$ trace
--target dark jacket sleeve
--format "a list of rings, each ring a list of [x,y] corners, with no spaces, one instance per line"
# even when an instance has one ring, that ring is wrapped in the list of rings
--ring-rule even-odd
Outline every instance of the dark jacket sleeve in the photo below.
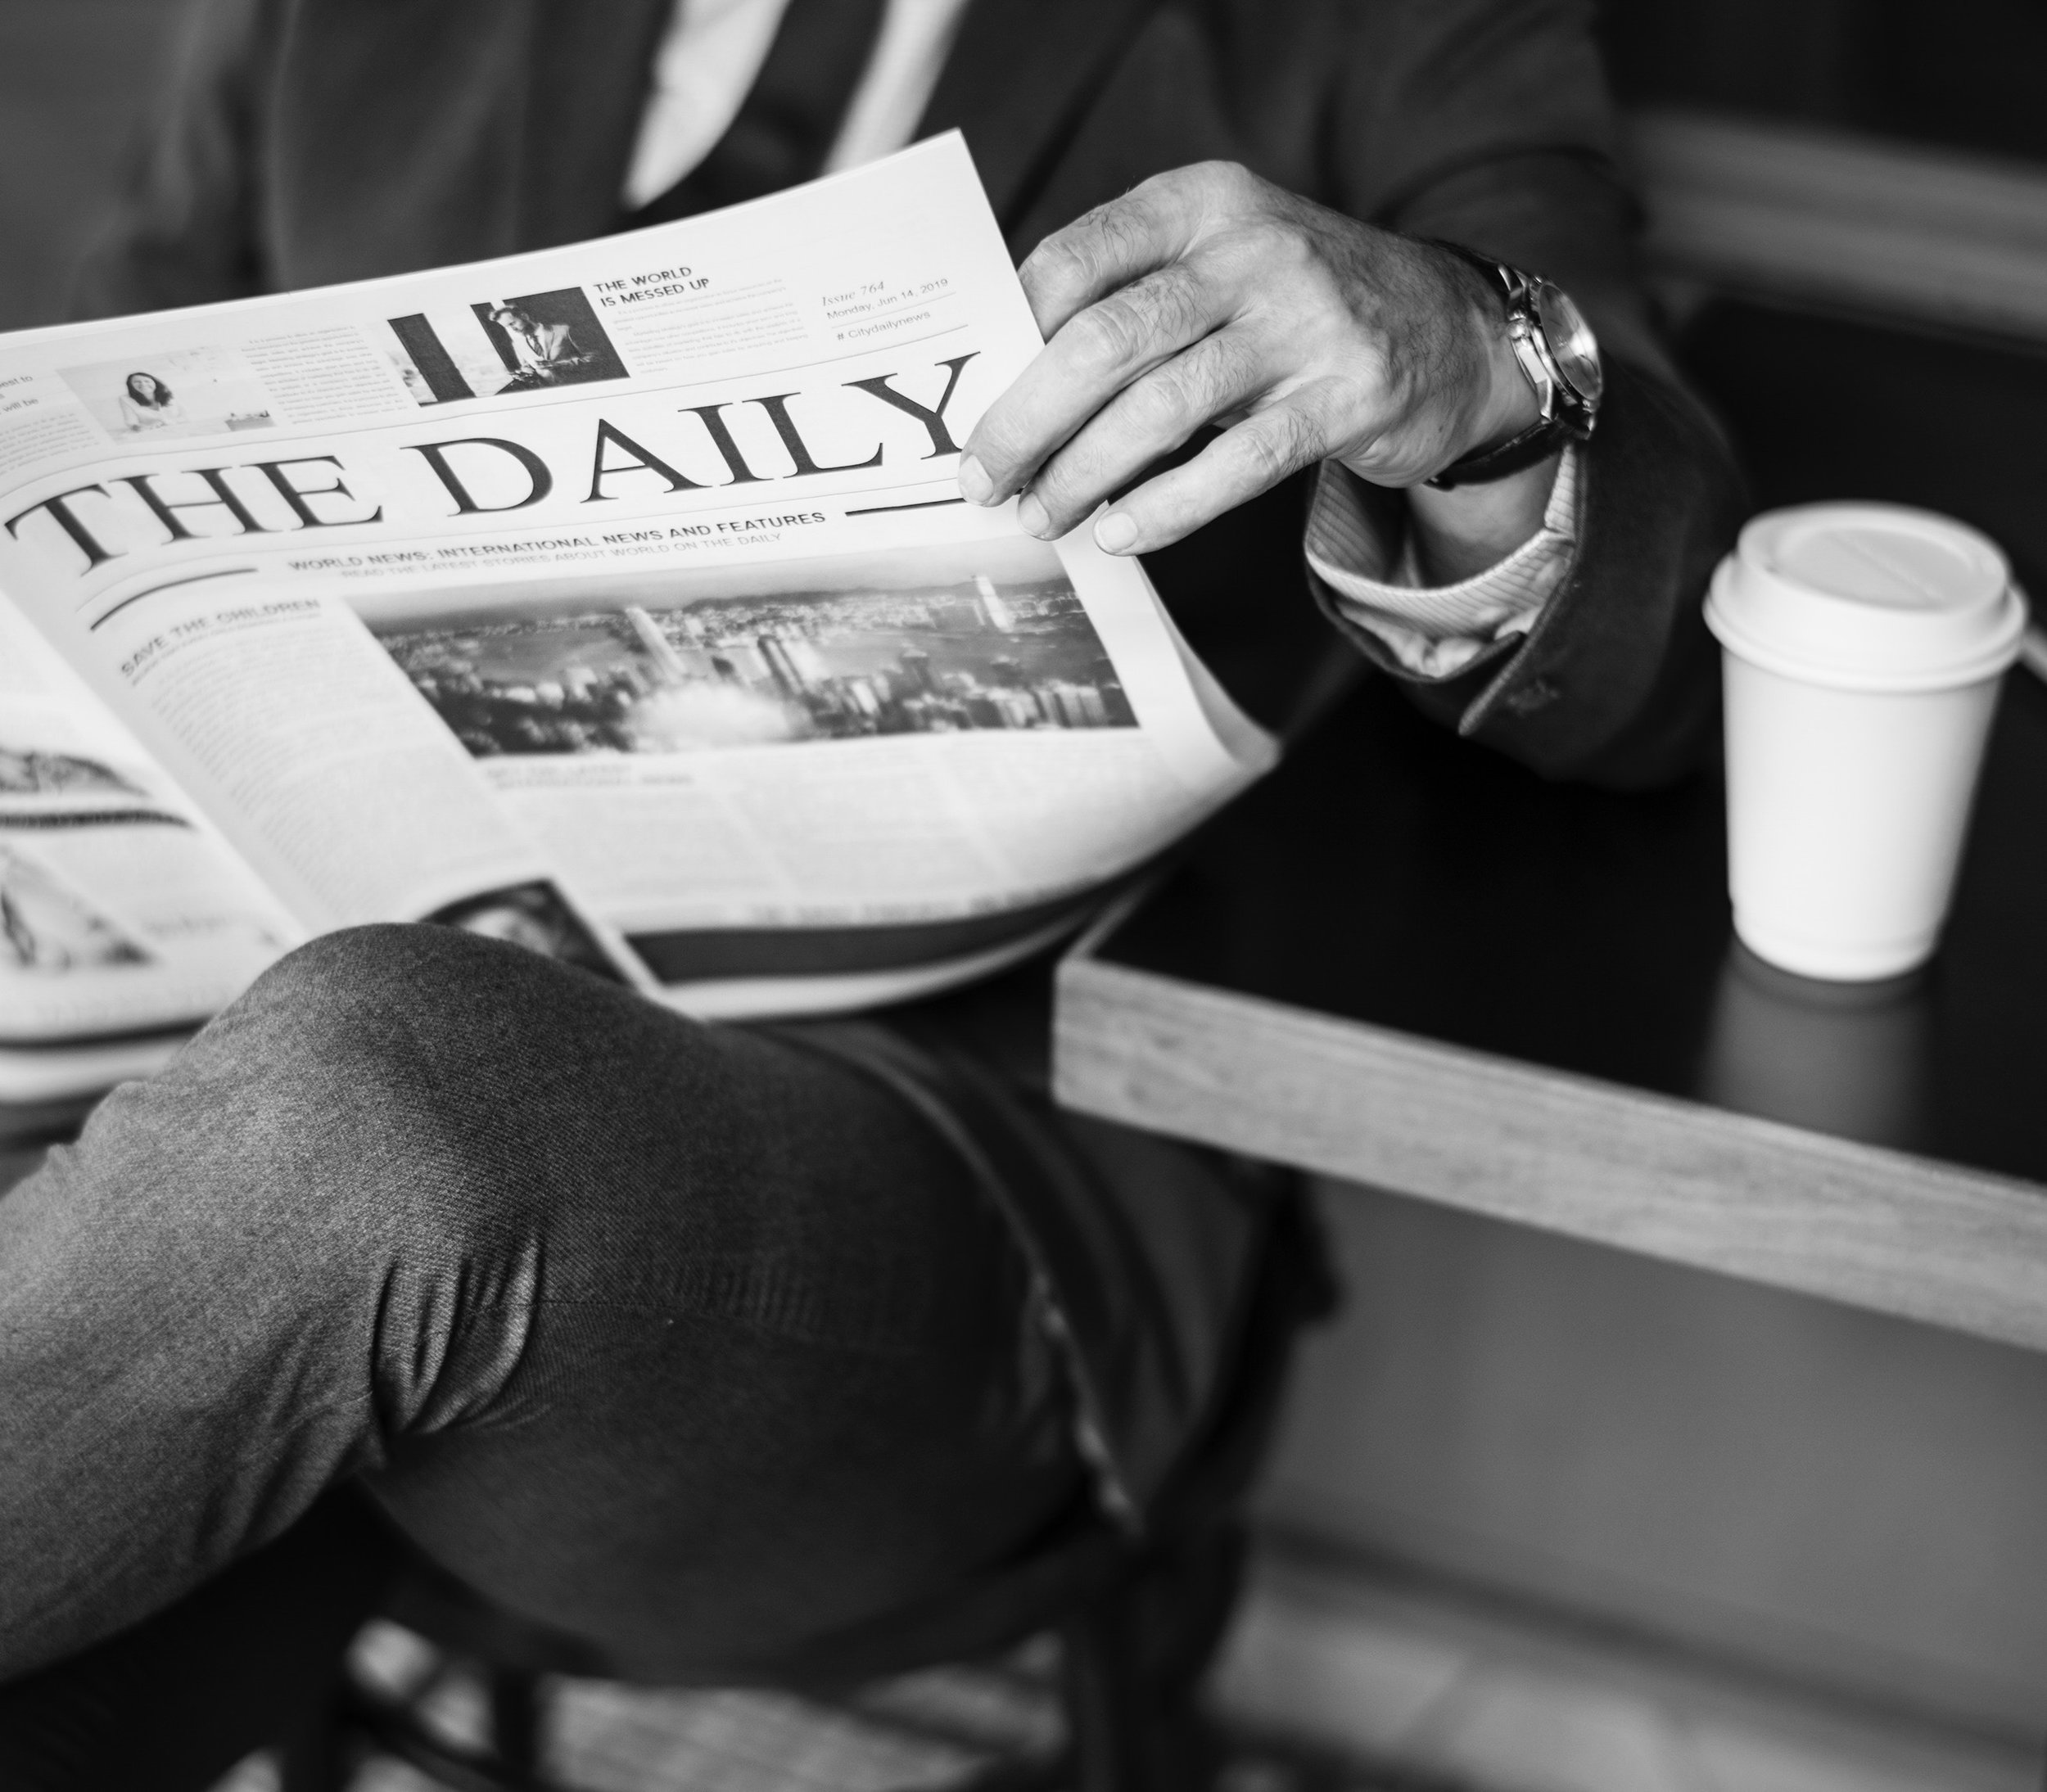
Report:
[[[1430,681],[1408,673],[1367,632],[1336,620],[1363,652],[1403,683],[1422,709],[1545,774],[1629,788],[1661,781],[1689,767],[1710,743],[1717,713],[1717,655],[1701,621],[1706,583],[1745,513],[1743,485],[1719,428],[1677,377],[1649,321],[1634,253],[1634,206],[1613,165],[1611,110],[1590,30],[1590,8],[1573,0],[1398,0],[1351,7],[1353,30],[1334,115],[1331,179],[1338,202],[1355,214],[1415,235],[1451,240],[1556,280],[1584,308],[1602,343],[1609,390],[1584,465],[1583,531],[1571,573],[1525,641],[1502,644],[1455,677]]]
[[[160,88],[161,99],[130,150],[115,207],[80,265],[72,291],[71,313],[79,318],[119,315],[237,298],[267,290],[259,248],[260,156],[252,151],[260,111],[274,65],[278,11],[269,0],[201,0],[188,13]]]

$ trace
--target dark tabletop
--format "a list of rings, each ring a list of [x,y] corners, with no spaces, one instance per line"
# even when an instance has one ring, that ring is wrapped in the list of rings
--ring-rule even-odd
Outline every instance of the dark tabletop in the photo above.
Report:
[[[1298,748],[1283,769],[1204,831],[1171,879],[1102,948],[1110,963],[2047,1183],[2047,688],[2018,670],[2007,680],[1945,941],[1933,964],[1915,977],[1869,986],[1821,984],[1770,970],[1734,944],[1725,896],[1724,793],[1716,774],[1650,795],[1619,795],[1548,783],[1418,718],[1387,680],[1369,683]]]

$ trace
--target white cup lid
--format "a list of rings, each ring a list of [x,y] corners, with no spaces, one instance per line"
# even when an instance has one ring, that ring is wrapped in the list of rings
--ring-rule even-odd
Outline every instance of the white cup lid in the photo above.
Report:
[[[1775,511],[1751,520],[1715,576],[1706,612],[1709,626],[1726,647],[1753,663],[1804,679],[1855,688],[1904,690],[1950,687],[1993,675],[2016,657],[2026,612],[2001,551],[1982,534],[1950,518],[1900,506],[1830,503]]]

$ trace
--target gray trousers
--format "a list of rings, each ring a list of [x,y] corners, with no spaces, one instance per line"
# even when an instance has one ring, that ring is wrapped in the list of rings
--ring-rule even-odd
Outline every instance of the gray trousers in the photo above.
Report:
[[[81,1137],[0,1201],[0,1677],[55,1710],[68,1663],[97,1660],[288,1555],[310,1514],[337,1540],[315,1560],[377,1560],[375,1520],[332,1513],[332,1489],[361,1488],[409,1542],[499,1603],[592,1641],[622,1675],[685,1678],[708,1662],[750,1658],[898,1606],[1012,1553],[1087,1496],[1067,1379],[1042,1328],[1029,1268],[984,1185],[983,1160],[896,1067],[861,1062],[857,1029],[704,1027],[517,949],[438,928],[374,928],[328,937],[287,957],[156,1078],[110,1097]],[[5,1767],[9,1686],[0,1685],[0,1767]]]

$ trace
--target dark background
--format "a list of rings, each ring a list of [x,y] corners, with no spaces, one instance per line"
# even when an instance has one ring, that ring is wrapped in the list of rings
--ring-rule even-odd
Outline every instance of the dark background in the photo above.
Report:
[[[1682,103],[2047,162],[2047,4],[2022,0],[1604,0],[1601,25],[1617,92],[1624,104]],[[89,226],[133,121],[163,84],[182,0],[0,0],[0,217],[7,250],[0,260],[0,328],[51,321],[59,314],[65,271]]]
[[[71,267],[101,212],[130,134],[165,79],[169,47],[183,7],[179,0],[0,0],[0,329],[60,321]]]
[[[1682,103],[2023,158],[2047,160],[2047,7],[2036,0],[1607,0],[1600,10],[1612,77],[1623,103]]]

